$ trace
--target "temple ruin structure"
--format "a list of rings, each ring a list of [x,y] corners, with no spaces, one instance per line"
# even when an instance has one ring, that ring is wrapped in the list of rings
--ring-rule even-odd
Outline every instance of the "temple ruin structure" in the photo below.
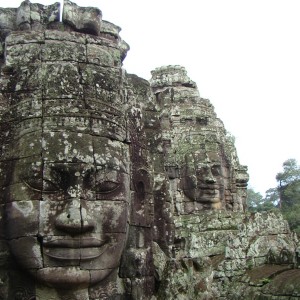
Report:
[[[81,7],[70,1],[65,0],[60,22],[60,3],[47,6],[25,0],[18,8],[0,8],[0,276],[0,300],[30,300],[171,299],[300,299],[299,241],[279,212],[248,213],[246,203],[248,175],[246,166],[240,164],[232,136],[227,132],[209,100],[201,98],[196,83],[189,78],[184,67],[176,65],[159,67],[152,71],[152,77],[149,81],[127,72],[121,67],[130,46],[120,38],[120,27],[102,19],[102,12],[99,8]]]

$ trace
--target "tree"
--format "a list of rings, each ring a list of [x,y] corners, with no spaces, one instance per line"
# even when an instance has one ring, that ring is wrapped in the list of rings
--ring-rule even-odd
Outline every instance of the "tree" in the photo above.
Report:
[[[277,188],[271,188],[266,191],[266,195],[264,201],[270,203],[273,207],[277,207],[280,205],[278,205],[280,201],[279,197],[279,193]]]
[[[300,168],[297,163],[296,159],[287,159],[283,164],[283,172],[278,173],[276,176],[276,180],[278,181],[278,185],[277,189],[279,194],[280,207],[284,209],[292,206],[297,203],[300,203]]]
[[[291,229],[300,235],[300,167],[295,159],[288,159],[282,164],[283,170],[276,175],[276,179],[278,183],[277,187],[268,189],[267,189],[265,199],[261,194],[256,192],[250,187],[247,191],[247,200],[248,210],[254,212],[265,211],[272,210],[280,208],[284,217],[285,217],[289,224]]]
[[[276,175],[276,179],[279,183],[279,187],[283,187],[288,185],[289,184],[300,180],[300,168],[298,165],[296,160],[294,159],[287,159],[283,164],[283,172],[281,172]]]
[[[254,189],[252,188],[248,188],[247,191],[247,206],[249,211],[257,211],[257,209],[261,204],[263,200],[263,196],[259,193],[254,191]]]
[[[278,181],[278,185],[277,189],[279,197],[279,205],[292,230],[297,231],[295,232],[300,233],[300,167],[295,159],[287,159],[283,164],[283,172],[277,173],[276,180]]]
[[[299,203],[295,203],[292,208],[288,209],[285,209],[282,211],[283,215],[288,222],[291,229],[292,230],[298,234],[299,237],[300,235],[300,219],[299,221],[300,213],[300,205]]]
[[[276,202],[278,202],[278,197],[275,196],[275,190],[277,189],[273,189],[267,190],[267,196],[265,199],[259,192],[255,192],[253,188],[249,188],[247,191],[247,202],[248,210],[252,212],[258,212],[263,211],[272,210],[276,208]],[[269,195],[268,192],[268,191],[269,191]]]

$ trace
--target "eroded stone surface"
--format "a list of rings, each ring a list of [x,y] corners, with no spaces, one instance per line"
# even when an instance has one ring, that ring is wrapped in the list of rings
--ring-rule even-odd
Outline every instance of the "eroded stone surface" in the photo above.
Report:
[[[162,145],[165,156],[165,166],[171,182],[171,191],[178,214],[190,214],[209,209],[223,209],[233,211],[243,211],[245,207],[246,188],[248,179],[246,167],[240,165],[232,139],[227,133],[221,120],[217,118],[212,105],[209,100],[201,98],[195,83],[188,77],[185,69],[180,66],[165,66],[152,71],[151,86],[155,96],[159,111],[159,116],[162,132]]]
[[[209,100],[201,98],[196,85],[182,66],[167,66],[154,69],[150,82],[124,71],[121,66],[129,47],[120,37],[120,27],[102,19],[102,12],[96,8],[82,8],[69,1],[65,2],[62,22],[59,22],[59,4],[45,6],[24,1],[19,8],[0,9],[0,68],[0,141],[0,299],[94,300],[99,299],[251,299],[255,297],[280,297],[286,299],[299,296],[299,243],[280,214],[268,213],[250,214],[246,212],[245,202],[248,177],[247,168],[239,163],[233,139],[217,117]]]

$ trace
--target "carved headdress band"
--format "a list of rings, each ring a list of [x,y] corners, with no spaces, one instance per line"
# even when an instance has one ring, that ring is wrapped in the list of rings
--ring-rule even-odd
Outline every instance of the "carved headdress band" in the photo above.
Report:
[[[121,67],[129,47],[119,36],[120,27],[103,20],[101,11],[96,8],[82,8],[69,1],[65,1],[62,22],[59,22],[60,3],[48,6],[33,4],[27,0],[21,3],[20,8],[8,9],[1,9],[0,28],[0,35],[1,41],[0,54],[5,64],[0,60],[2,83],[0,87],[0,104],[2,146],[8,137],[15,139],[27,133],[39,130],[46,131],[74,130],[78,132],[107,137],[122,141],[127,140],[127,120],[123,89],[124,72]]]

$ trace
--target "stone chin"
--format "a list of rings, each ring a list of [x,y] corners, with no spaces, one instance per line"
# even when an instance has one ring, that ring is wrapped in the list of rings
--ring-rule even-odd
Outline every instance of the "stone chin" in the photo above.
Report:
[[[211,197],[205,196],[201,197],[201,196],[198,198],[196,198],[196,201],[200,203],[221,203],[221,201],[219,197]]]
[[[208,190],[194,189],[195,190],[188,191],[184,191],[185,195],[190,199],[197,202],[202,203],[221,203],[221,194],[219,190],[217,189]]]
[[[117,260],[112,264],[102,267],[102,269],[92,269],[75,266],[63,266],[43,267],[43,261],[40,254],[41,252],[40,246],[36,243],[34,238],[30,237],[23,237],[25,238],[14,239],[9,242],[11,252],[16,259],[19,265],[37,281],[50,287],[58,289],[82,289],[96,284],[109,277],[112,272],[118,269],[118,265],[119,261]],[[110,247],[106,254],[105,262],[109,261],[110,253],[114,253],[114,256],[118,257],[122,254],[114,252],[114,247]],[[92,260],[93,264],[97,264],[97,259]],[[123,249],[122,245],[118,245],[118,248]],[[79,264],[80,260],[76,262]],[[100,261],[102,258],[98,258]]]
[[[109,276],[115,269],[95,270],[84,270],[77,267],[49,267],[37,270],[34,275],[38,281],[50,287],[61,289],[71,289],[86,288],[90,286],[100,282]]]

